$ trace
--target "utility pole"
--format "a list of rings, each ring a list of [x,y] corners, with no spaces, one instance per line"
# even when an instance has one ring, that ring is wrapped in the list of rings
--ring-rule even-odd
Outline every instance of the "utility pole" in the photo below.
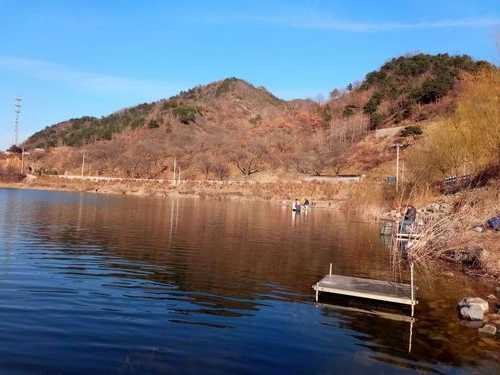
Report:
[[[405,164],[403,159],[401,162],[401,182],[404,187],[405,175]]]
[[[85,153],[82,153],[82,160],[81,173],[81,177],[85,176],[84,175],[85,159]]]
[[[173,167],[174,184],[175,185],[177,185],[176,170],[176,158],[174,158]]]
[[[22,148],[21,159],[21,175],[25,174],[24,173],[24,147]]]
[[[21,109],[22,98],[20,97],[16,97],[15,100],[15,114],[16,112],[15,121],[15,132],[14,145],[16,145],[17,146],[19,142],[19,120]]]
[[[398,192],[399,186],[399,160],[400,148],[401,144],[396,144],[396,151],[397,155],[396,162],[396,192]]]

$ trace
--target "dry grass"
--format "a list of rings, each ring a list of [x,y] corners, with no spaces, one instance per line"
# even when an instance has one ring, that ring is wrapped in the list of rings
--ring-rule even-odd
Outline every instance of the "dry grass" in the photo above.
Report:
[[[422,225],[418,228],[419,238],[412,241],[407,253],[411,261],[430,272],[439,272],[436,268],[436,259],[443,259],[462,264],[471,271],[496,275],[500,275],[500,242],[499,233],[489,230],[479,234],[471,228],[484,224],[487,219],[500,213],[500,196],[499,181],[495,182],[486,188],[468,191],[449,199],[446,203],[450,205],[451,212],[434,216],[430,215],[426,216]],[[397,270],[402,259],[399,244],[393,243],[394,266]]]
[[[14,157],[9,157],[0,159],[0,181],[5,182],[18,182],[22,180],[24,176],[21,172],[21,160],[16,156]]]
[[[346,186],[346,196],[341,208],[347,212],[351,213],[364,219],[375,220],[381,216],[383,212],[392,207],[391,201],[387,199],[387,192],[385,184],[372,180],[363,180],[362,182],[354,185]]]

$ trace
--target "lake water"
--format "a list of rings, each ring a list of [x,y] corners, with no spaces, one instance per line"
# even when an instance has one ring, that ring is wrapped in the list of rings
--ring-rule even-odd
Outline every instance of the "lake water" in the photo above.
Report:
[[[478,334],[476,329],[461,326],[455,311],[456,302],[465,295],[488,295],[492,286],[460,276],[435,278],[417,272],[419,302],[415,323],[391,320],[361,312],[341,310],[335,306],[339,301],[324,300],[316,305],[311,285],[327,273],[331,261],[335,273],[393,280],[390,256],[378,234],[378,225],[358,222],[326,209],[312,209],[307,215],[293,216],[288,208],[266,202],[214,201],[191,199],[166,200],[86,194],[21,190],[0,190],[0,364],[2,374],[75,374],[236,373],[240,374],[285,373],[374,373],[395,374],[416,372],[500,374],[500,347],[498,339]]]

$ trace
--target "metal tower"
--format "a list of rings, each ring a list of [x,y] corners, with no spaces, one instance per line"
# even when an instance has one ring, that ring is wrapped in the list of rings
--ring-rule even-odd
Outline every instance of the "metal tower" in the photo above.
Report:
[[[16,115],[15,120],[15,137],[14,144],[17,146],[19,142],[19,119],[21,110],[21,106],[22,98],[20,97],[16,97],[15,102],[15,111]]]

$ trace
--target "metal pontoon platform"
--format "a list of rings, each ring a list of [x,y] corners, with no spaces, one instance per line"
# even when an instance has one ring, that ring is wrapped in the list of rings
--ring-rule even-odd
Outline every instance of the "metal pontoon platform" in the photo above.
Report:
[[[415,291],[413,279],[413,263],[410,267],[411,271],[411,283],[409,284],[391,282],[364,278],[335,275],[332,274],[332,268],[330,263],[330,273],[311,287],[316,291],[316,302],[319,297],[319,292],[323,292],[328,293],[389,302],[407,305],[411,306],[413,317],[414,311],[414,307],[418,302],[415,298]]]

